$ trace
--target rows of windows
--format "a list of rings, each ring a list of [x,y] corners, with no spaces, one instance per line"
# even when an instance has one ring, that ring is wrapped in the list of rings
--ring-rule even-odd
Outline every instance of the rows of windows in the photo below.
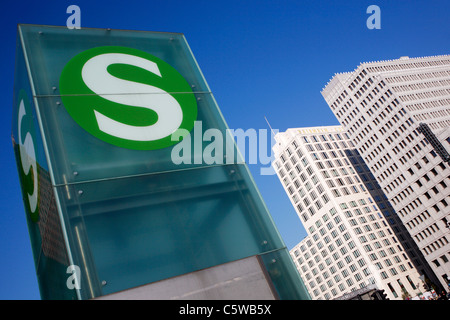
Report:
[[[286,153],[280,156],[281,161],[284,165],[279,165],[278,175],[283,182],[292,201],[304,221],[306,221],[325,205],[330,199],[317,177],[308,160],[300,149],[298,143],[294,140],[286,150]],[[330,135],[326,138],[324,134],[322,139],[342,139],[342,137],[338,134],[334,136]]]
[[[365,159],[388,194],[394,194],[393,203],[402,207],[399,213],[403,218],[412,212],[416,215],[406,224],[409,229],[417,227],[421,222],[442,211],[448,211],[448,200],[445,200],[448,174],[443,172],[447,166],[442,162],[426,170],[421,170],[417,156],[430,149],[428,142],[414,128],[416,122],[426,121],[432,129],[450,128],[449,70],[423,70],[414,74],[385,74],[386,83],[393,84],[390,91],[382,81],[377,85],[365,78],[366,73],[361,73],[361,66],[354,74],[353,82],[348,86],[352,95],[343,95],[331,105],[333,111],[348,130],[355,143],[364,155]],[[426,252],[431,253],[443,246],[448,238],[442,237],[442,225],[429,225],[415,236],[416,241],[422,241],[434,234],[433,237],[440,235],[440,239],[429,245]],[[370,72],[392,70],[392,64],[386,67],[382,66],[362,66]],[[408,68],[423,67],[430,66],[429,61],[411,61]],[[412,173],[402,172],[397,168],[401,165],[411,168]],[[429,199],[436,203],[429,208],[422,208],[424,203],[429,203]],[[450,59],[446,59],[445,62],[439,61],[441,65],[450,63]],[[361,223],[357,218],[350,223]],[[411,112],[410,118],[407,115],[405,109]],[[373,123],[377,128],[368,128]],[[431,154],[436,158],[436,153],[431,150]],[[368,114],[361,114],[365,110]],[[396,93],[396,99],[392,93]]]
[[[442,58],[442,59],[419,61],[415,59],[409,59],[405,61],[397,61],[394,63],[390,63],[382,62],[382,64],[375,66],[370,66],[366,68],[370,72],[375,72],[396,71],[412,69],[429,67],[438,66],[448,65],[450,61],[446,58]],[[417,74],[406,75],[400,76],[400,79],[396,79],[399,81],[412,81],[416,80],[421,79]]]
[[[403,165],[407,164],[410,160],[414,160],[415,159],[414,156],[416,156],[422,148],[422,147],[428,147],[427,143],[425,138],[419,141],[421,142],[417,144],[412,146],[412,150],[410,147],[410,150],[405,153],[399,158],[399,162]]]
[[[298,211],[304,221],[306,221],[319,210],[330,200],[328,195],[324,190],[307,159],[298,147],[298,143],[294,140],[292,143],[280,157],[281,162],[276,162],[278,173],[284,184],[290,197]],[[316,165],[321,169],[325,169],[325,165],[329,168],[348,166],[350,164],[345,154],[341,149],[348,146],[354,147],[352,143],[343,139],[348,139],[347,133],[337,133],[333,134],[328,134],[305,136],[301,137],[308,151],[316,151],[311,153],[312,158],[320,160],[317,151],[320,150],[320,156],[327,160],[325,162],[315,161]],[[354,194],[361,191],[354,186],[350,189]],[[345,186],[341,191],[344,194],[350,194],[350,192]],[[336,189],[332,191],[335,196],[340,196],[340,190]],[[336,181],[340,187],[344,185],[344,181],[340,179]],[[349,176],[344,180],[348,183],[354,183]],[[344,174],[349,174],[344,167],[339,170]],[[361,190],[365,191],[364,186],[360,185]],[[337,176],[340,174],[335,174],[335,168],[332,175]],[[352,174],[355,173],[353,169],[349,168]],[[322,174],[327,175],[327,171],[322,171]],[[356,181],[359,182],[357,176],[355,176]],[[334,182],[327,181],[329,184]]]
[[[416,81],[417,81],[440,78],[448,78],[450,75],[450,71],[448,70],[444,70],[440,71],[435,71],[415,72],[414,74],[406,75],[398,75],[387,77],[385,78],[386,82],[391,83],[393,84],[402,82],[411,81],[408,77],[408,76]]]
[[[450,92],[449,84],[450,80],[446,79],[434,79],[441,77],[448,77],[450,71],[446,70],[445,71],[429,72],[410,75],[422,82],[408,83],[392,87],[399,94],[399,99],[406,105],[408,109],[416,113],[412,116],[417,122],[426,121],[432,129],[438,129],[450,127],[450,120],[447,119],[450,114],[449,106],[450,104],[450,99],[448,99]],[[390,82],[394,81],[398,82],[402,81],[399,75],[394,78],[387,78],[386,81]],[[433,81],[423,81],[423,79],[433,79]],[[408,92],[408,94],[401,94],[404,92]]]
[[[446,96],[450,94],[450,89],[443,89],[441,90],[427,91],[423,92],[409,93],[410,94],[399,95],[399,99],[403,102],[414,102],[418,100],[423,100],[428,99],[439,98],[443,96]]]
[[[359,165],[363,162],[356,150],[347,147],[355,148],[351,141],[340,141],[340,146],[335,142],[332,144],[327,143],[321,144],[307,144],[306,148],[311,152],[311,156],[324,179],[333,196],[338,197],[367,191],[359,178],[352,166],[356,168],[360,168]],[[329,151],[322,151],[324,147]]]
[[[375,105],[371,108],[368,110],[368,114],[372,116],[373,116],[373,121],[378,127],[381,123],[382,127],[386,127],[389,129],[394,125],[391,123],[396,123],[400,121],[400,118],[407,114],[403,107],[396,113],[390,117],[387,116],[392,113],[394,109],[393,108],[389,103],[385,108],[380,110]],[[396,100],[395,100],[391,102],[394,107],[396,106]],[[380,131],[385,135],[386,131]],[[377,111],[379,112],[374,112]]]
[[[413,116],[418,122],[422,122],[430,119],[434,119],[444,117],[449,117],[450,115],[450,109],[448,110],[441,110],[426,112],[421,113]]]
[[[321,294],[324,294],[324,298],[336,297],[338,294],[342,295],[347,289],[354,290],[365,286],[367,278],[371,273],[366,262],[359,251],[345,226],[337,213],[336,209],[332,208],[329,212],[325,214],[313,225],[308,229],[311,233],[310,237],[295,249],[293,257],[299,267],[299,270],[308,287],[316,298]]]
[[[382,270],[382,265],[377,263],[377,259],[386,257],[385,249],[391,255],[403,251],[403,247],[397,244],[397,240],[395,236],[390,237],[392,233],[385,220],[381,219],[381,223],[372,212],[371,207],[365,206],[364,199],[358,206],[355,201],[340,204],[341,209],[344,210],[344,215],[348,220],[364,249],[368,254],[371,261],[375,261],[377,266]],[[399,227],[395,223],[393,219],[395,215],[391,214],[390,210],[384,210],[383,214],[396,232],[401,241],[405,240]],[[401,254],[409,267],[414,268],[404,252]],[[377,203],[381,207],[386,208],[378,195]],[[398,266],[402,272],[408,268],[402,264]],[[394,256],[394,261],[400,263],[401,259],[397,256]],[[410,246],[405,242],[404,246],[410,250]],[[415,258],[415,253],[411,250],[410,255]],[[374,213],[378,208],[373,205]],[[381,213],[377,212],[379,218],[381,218]],[[351,210],[346,210],[350,208],[356,208]],[[389,263],[388,259],[385,263]],[[394,266],[392,270],[396,270]]]
[[[327,293],[319,287],[323,280],[327,280],[331,286],[337,284],[341,293],[348,288],[356,290],[358,283],[362,288],[361,271],[366,281],[371,272],[367,268],[361,269],[367,265],[355,243],[356,239],[361,243],[371,262],[379,271],[383,279],[387,278],[387,274],[395,275],[413,268],[413,266],[395,237],[375,205],[373,200],[369,197],[339,204],[344,216],[337,215],[334,208],[328,213],[324,215],[308,228],[309,238],[296,249],[294,255],[303,277],[314,294],[314,288],[318,286],[320,290],[319,295]],[[352,237],[342,221],[345,216],[357,238]],[[377,203],[383,203],[381,196],[376,196]],[[386,216],[392,215],[386,209]],[[356,286],[349,286],[349,283],[356,284]],[[352,279],[349,281],[338,281]],[[333,260],[335,264],[331,266]],[[334,296],[332,292],[328,292]]]
[[[348,94],[346,90],[343,90],[342,94],[337,98],[336,98],[334,103],[332,103],[330,107],[331,107],[332,111],[333,109],[334,111],[338,104],[340,104],[348,95]]]
[[[402,150],[409,150],[409,149],[420,141],[420,137],[416,129],[414,131],[406,135],[400,136],[397,137],[393,139],[389,139],[389,144],[393,142],[395,146],[392,149],[395,155],[405,152]],[[427,143],[423,142],[423,146],[427,145],[425,144]],[[417,148],[420,150],[420,147]]]
[[[336,113],[334,114],[338,114],[338,120],[340,117],[340,113],[344,112],[350,108],[353,108],[354,104],[353,99],[349,95],[345,89],[344,89],[342,94],[332,103],[330,105],[331,109]],[[361,89],[355,93],[355,98],[359,97],[373,84],[373,80],[370,78],[363,83],[363,80],[367,74],[366,70],[363,69],[359,74],[355,76],[355,78],[349,86],[350,91],[354,91],[358,86]],[[347,102],[342,105],[342,110],[338,110],[342,102],[346,100],[347,97]]]
[[[441,121],[436,121],[429,123],[428,124],[431,128],[436,130],[439,129],[445,129],[449,127],[450,127],[450,120],[443,120]]]
[[[332,134],[332,133],[327,134],[313,135],[308,135],[310,136],[305,135],[301,137],[301,138],[304,143],[325,142],[330,142],[348,140],[349,138],[348,134],[345,132],[341,133],[336,133]],[[292,143],[296,149],[297,145],[296,143]],[[335,143],[335,147],[338,148],[336,145]]]
[[[446,255],[447,254],[444,254],[439,257],[440,258],[440,262],[438,259],[436,259],[432,261],[433,263],[436,267],[440,267],[442,262],[442,264],[444,264],[449,262],[449,260]],[[450,256],[450,252],[446,253]]]
[[[405,104],[406,108],[413,112],[417,111],[428,110],[432,110],[438,108],[444,107],[448,107],[450,104],[450,99],[445,98],[443,99],[434,99],[430,101],[424,101]],[[447,112],[448,114],[448,109]]]
[[[440,230],[438,225],[435,223],[432,224],[420,232],[415,235],[414,238],[415,238],[417,242],[419,242],[427,238],[427,237],[432,235]]]
[[[409,82],[401,85],[393,86],[391,87],[397,92],[413,91],[417,91],[425,89],[437,88],[442,87],[446,87],[450,86],[450,80],[446,79],[440,79],[442,80],[425,81],[417,82],[413,82],[407,81]],[[416,76],[416,80],[420,80]]]
[[[421,197],[425,201],[432,199],[432,196],[435,200],[436,204],[432,206],[434,212],[438,212],[447,207],[448,203],[445,198],[448,193],[447,188],[449,187],[445,181],[450,177],[445,177],[445,174],[446,167],[442,161],[439,164],[422,175],[413,184],[409,185],[395,196],[392,200],[394,204],[398,204],[404,200],[408,200],[409,203],[405,205],[398,211],[401,216],[404,217],[410,213],[415,211],[422,203]],[[418,170],[422,169],[420,162],[421,163],[429,163],[428,157],[424,156],[421,161],[415,163],[414,167]],[[416,169],[410,168],[408,173],[413,177],[419,176],[420,171],[416,172]],[[415,227],[414,220],[411,222],[406,224],[410,229]],[[441,194],[445,194],[442,200],[438,200]],[[428,190],[424,192],[418,192],[421,188]],[[440,182],[439,177],[444,177]],[[421,214],[422,218],[427,218],[422,214]],[[414,200],[410,200],[412,196]]]
[[[398,130],[403,133],[407,130],[406,123],[409,127],[413,123],[411,119],[408,119],[402,123],[402,119],[406,114],[405,110],[402,108],[397,112],[388,117],[388,116],[393,110],[392,106],[388,104],[385,108],[379,109],[376,102],[368,112],[373,117],[372,121],[380,128],[380,133],[383,135],[388,135],[386,140],[390,145],[394,139],[400,136]],[[358,133],[359,123],[349,128],[349,132],[355,135],[355,140],[360,147],[363,153],[367,153],[366,157],[371,161],[383,155],[382,151],[385,151],[385,146],[367,122],[364,122],[362,129]],[[398,103],[395,98],[392,102],[392,104],[395,108],[398,104]],[[390,157],[388,152],[387,156]],[[378,108],[379,110],[375,112]]]
[[[366,89],[367,91],[373,83],[374,83],[371,78],[361,87],[360,91],[355,92],[355,98],[361,101],[360,105],[364,108],[368,106],[368,102],[370,102],[375,106],[379,108],[379,103],[383,105],[388,102],[386,98],[391,96],[390,91],[385,92],[386,97],[382,94],[382,90],[385,86],[384,82],[380,81],[378,85],[373,88],[371,92],[366,92],[367,95],[363,98],[361,98]],[[345,127],[347,127],[349,131],[354,127],[358,127],[362,125],[365,121],[363,116],[359,115],[360,111],[358,107],[358,104],[353,102],[353,101],[350,97],[347,102],[343,106],[341,109],[335,111],[336,116]],[[378,101],[372,102],[378,95],[379,97]],[[349,125],[353,122],[353,125]]]
[[[409,213],[413,212],[415,213],[417,208],[422,204],[421,200],[417,197],[416,199],[412,201],[407,205],[398,211],[401,216],[404,217],[408,215]],[[442,199],[431,206],[430,211],[432,208],[432,213],[438,213],[445,208],[448,207],[448,203],[446,199]],[[410,186],[405,189],[408,193],[412,192],[412,188]],[[424,215],[423,214],[428,211],[426,210],[420,215]]]
[[[396,75],[392,77],[387,77],[386,80],[388,83],[392,83],[408,81],[422,81],[422,83],[416,83],[408,85],[398,86],[392,86],[398,93],[408,89],[425,88],[433,88],[447,86],[448,79],[433,79],[439,77],[448,77],[450,71],[446,70],[443,71],[435,71],[416,74],[404,75]],[[386,97],[382,94],[378,102],[371,102],[381,91],[379,90],[384,88],[386,84],[382,79],[378,84],[370,93],[369,90],[374,82],[370,76],[364,83],[364,79],[367,74],[366,70],[362,69],[359,73],[355,73],[356,75],[348,88],[352,91],[356,91],[353,96],[358,99],[365,95],[360,104],[364,107],[369,101],[373,105],[386,102],[386,98],[391,96],[392,92],[388,89],[386,92]],[[343,114],[350,108],[353,110],[358,107],[353,103],[352,97],[348,97],[347,91],[344,89],[342,93],[330,106],[340,121],[346,126],[350,122],[350,118],[343,119]],[[446,96],[450,91],[447,87],[441,89],[419,93],[419,95],[434,97]],[[384,66],[374,66],[368,68],[369,72],[374,72],[374,70],[386,68],[389,69],[394,67],[391,64]],[[344,102],[342,110],[338,110],[339,105]],[[434,80],[423,83],[424,79],[432,79]],[[405,95],[400,97],[405,101]],[[406,99],[413,99],[411,97],[406,96]],[[439,61],[439,63],[445,64],[445,62]],[[411,67],[414,64],[406,64]],[[402,67],[397,70],[403,70]],[[347,96],[347,101],[344,100]],[[353,115],[350,112],[349,116]]]
[[[398,170],[397,164],[387,161],[391,160],[391,156],[382,152],[385,148],[382,142],[374,135],[369,138],[366,136],[372,132],[367,126],[354,138],[358,143],[362,142],[361,148],[366,155],[364,159],[370,163],[376,162],[373,166],[375,173],[382,167],[384,171],[377,174],[377,178],[384,180],[391,180]],[[385,109],[380,109],[375,115],[374,110],[378,109],[386,100],[381,98],[376,102],[372,102],[372,108],[370,108],[368,114],[374,117],[373,121],[377,122],[381,129],[381,134],[390,134],[386,140],[389,144],[393,144],[393,148],[394,154],[399,153],[401,149],[405,149],[411,142],[414,137],[411,133],[397,144],[393,143],[395,138],[401,138],[396,129],[393,134],[389,131],[387,131],[389,126],[396,127],[406,113],[404,109],[402,108],[390,118],[384,117],[393,110],[389,103]],[[399,175],[396,179],[390,182],[386,187],[389,192],[400,186],[403,181],[405,180],[403,176]],[[417,143],[412,150],[408,150],[402,157],[401,162],[405,162],[409,159],[413,158],[414,154],[413,150],[417,152],[421,151],[421,146]],[[338,117],[343,118],[345,112],[350,105],[344,103],[344,108],[335,112]],[[352,110],[348,117],[355,117],[358,110],[358,106],[353,106]],[[349,131],[356,130],[361,124],[358,121],[351,126]],[[375,96],[381,92],[377,86],[370,92]],[[408,128],[403,122],[398,129],[403,133]],[[362,86],[362,91],[368,89],[369,82]],[[392,103],[395,108],[399,103],[394,98]],[[413,120],[409,119],[406,122],[407,125],[411,126]],[[387,88],[385,96],[390,96],[391,92]],[[373,95],[365,97],[369,100],[373,100]],[[444,120],[449,122],[444,126],[450,127],[450,120]],[[384,163],[390,163],[390,167],[386,168]],[[358,120],[363,121],[362,117],[364,116],[360,115]],[[425,147],[425,141],[423,140],[421,142]],[[364,101],[360,104],[364,107]],[[339,119],[345,122],[345,119]],[[418,132],[414,132],[416,136]]]
[[[397,165],[393,162],[388,169],[384,164],[384,163],[379,161],[373,165],[375,172],[383,168],[385,169],[383,175],[379,175],[380,178],[385,179],[388,183],[384,186],[388,193],[394,192],[398,193],[399,191],[395,189],[405,187],[401,184],[406,180],[404,175],[399,172],[398,170],[394,170]],[[417,161],[415,156],[419,153],[422,148],[418,143],[413,148],[406,152],[403,156],[399,158],[399,162],[403,165],[407,165],[408,160],[413,160]],[[412,187],[411,189],[408,185],[405,190],[409,195],[410,191],[413,192]],[[399,148],[398,146],[393,149],[395,149],[394,153],[398,153]],[[425,147],[424,139],[419,143],[422,143]],[[405,144],[401,143],[399,145],[403,148]],[[424,178],[429,181],[428,177]]]
[[[425,210],[405,224],[410,229],[414,228],[420,225],[426,221],[428,219],[432,217],[428,211],[429,210]]]
[[[339,144],[337,142],[333,142],[333,144],[327,143],[307,144],[305,145],[306,149],[312,153],[316,159],[316,160],[320,160],[319,155],[323,159],[338,158],[340,153],[340,156],[344,156],[342,150],[350,148],[356,148],[351,141],[345,142],[347,141],[340,141]],[[328,150],[332,150],[336,148],[336,151],[326,151]]]
[[[307,159],[298,147],[298,143],[294,140],[292,144],[294,151],[287,147],[286,154],[281,155],[281,160],[286,165],[279,172],[290,196],[299,213],[305,221],[323,207],[323,205],[329,202],[329,198],[310,165]],[[347,157],[354,164],[366,187],[373,190],[374,186],[370,180],[365,175],[358,165],[358,159],[356,150],[352,150],[345,150],[346,157],[342,159],[336,158],[331,162],[331,159],[323,161],[316,160],[315,163],[330,189],[333,196],[336,197],[367,191],[352,167],[338,167],[349,164]],[[325,153],[324,159],[331,157],[345,156],[342,150],[334,150],[333,145],[329,145],[327,153]],[[379,176],[384,177],[392,176],[399,169],[395,163],[387,169]],[[390,184],[397,186],[405,181],[405,177],[402,174]],[[323,137],[317,136],[304,137],[309,141],[314,142],[321,138],[323,142],[327,138],[324,134]],[[322,144],[312,143],[305,146],[314,146],[312,150],[323,148]],[[415,206],[421,203],[419,199],[417,204],[413,201],[409,206]],[[414,191],[410,188],[403,191],[409,195],[409,190]],[[340,135],[337,135],[333,138],[342,139]],[[339,145],[335,144],[334,147],[339,149]],[[290,173],[286,175],[284,169]],[[294,166],[296,170],[291,170]],[[357,187],[358,182],[360,190]],[[316,189],[312,189],[315,185]]]
[[[350,91],[351,90],[355,90],[358,86],[362,81],[367,74],[367,71],[364,69],[362,69],[358,75],[357,75],[353,81],[349,86]]]
[[[346,285],[352,291],[357,289],[356,283],[361,288],[365,287],[367,283],[362,280],[366,279],[369,284],[375,284],[375,278],[371,276],[371,272],[369,268],[365,267],[361,270],[358,269],[355,263],[349,265],[347,269],[341,260],[336,265],[332,265],[327,269],[324,268],[323,264],[319,265],[321,273],[316,268],[307,273],[300,273],[309,290],[315,299],[321,299],[323,293],[323,298],[327,300],[340,294],[341,296],[346,290]],[[398,266],[398,270],[394,267],[394,263],[388,257],[382,261],[383,263],[378,262],[374,264],[383,280],[387,279],[395,276],[397,283],[401,290],[405,288],[401,280],[398,276],[399,272],[406,272],[407,268],[401,264]],[[413,290],[418,289],[409,275],[405,275],[401,279],[406,279]],[[390,282],[387,284],[395,298],[399,296]],[[396,264],[402,260],[397,256],[393,256],[392,259]],[[302,257],[297,258],[297,266],[304,263]],[[445,255],[440,258],[446,263],[448,260]],[[325,260],[331,265],[330,259]],[[439,265],[439,263],[436,259],[434,262]],[[302,266],[301,270],[306,270]],[[298,255],[298,249],[295,254]]]
[[[443,236],[424,248],[424,251],[426,255],[430,254],[435,251],[447,246],[448,246],[449,242],[446,237],[447,236]]]

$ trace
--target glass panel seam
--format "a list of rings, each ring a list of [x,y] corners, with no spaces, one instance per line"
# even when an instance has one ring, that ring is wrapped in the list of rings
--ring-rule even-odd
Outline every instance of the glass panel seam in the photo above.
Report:
[[[203,166],[195,167],[191,168],[187,168],[176,170],[170,170],[157,172],[145,173],[133,175],[129,175],[117,177],[112,177],[100,179],[96,179],[65,183],[61,184],[54,184],[53,187],[61,187],[71,185],[75,185],[100,182],[115,180],[140,177],[155,175],[160,174],[167,174],[184,171],[205,169],[209,168],[226,166],[243,165],[247,164],[244,162],[237,162],[239,163],[226,164],[222,164]]]

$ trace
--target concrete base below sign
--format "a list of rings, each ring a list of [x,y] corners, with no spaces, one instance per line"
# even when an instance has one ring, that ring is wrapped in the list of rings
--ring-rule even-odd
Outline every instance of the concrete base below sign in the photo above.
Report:
[[[276,299],[271,286],[271,280],[267,278],[264,270],[257,257],[253,256],[248,258],[220,265],[142,286],[95,298],[97,300],[167,300],[171,299],[202,300],[272,300]]]

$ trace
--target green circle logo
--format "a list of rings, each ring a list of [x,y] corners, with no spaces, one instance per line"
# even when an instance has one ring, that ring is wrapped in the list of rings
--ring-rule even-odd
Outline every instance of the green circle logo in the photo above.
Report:
[[[190,86],[180,73],[164,61],[150,54],[136,49],[116,46],[107,46],[90,49],[79,54],[70,60],[63,70],[60,80],[60,90],[64,106],[73,119],[85,130],[96,137],[106,142],[120,147],[139,150],[152,150],[168,147],[180,141],[171,141],[171,135],[179,129],[192,130],[197,116],[197,105],[195,97]]]
[[[24,201],[25,209],[30,216],[32,221],[37,222],[39,217],[39,210],[38,171],[36,147],[36,132],[33,120],[33,115],[28,96],[24,90],[20,90],[18,99],[19,103],[16,116],[18,128],[18,148],[20,164],[19,171],[19,176],[21,183],[23,194],[25,198]]]

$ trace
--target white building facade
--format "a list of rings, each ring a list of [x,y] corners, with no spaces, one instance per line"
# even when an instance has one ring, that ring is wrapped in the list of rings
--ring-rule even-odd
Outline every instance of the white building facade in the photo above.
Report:
[[[384,290],[390,299],[401,299],[406,290],[412,297],[418,293],[422,283],[418,269],[425,268],[423,259],[383,193],[379,188],[346,132],[340,126],[289,129],[275,136],[276,143],[273,148],[275,157],[273,166],[308,235],[290,251],[293,260],[312,298],[330,300],[371,285]]]
[[[449,291],[450,273],[450,166],[450,55],[416,58],[403,57],[396,60],[362,63],[352,72],[336,74],[322,91],[322,95],[350,137],[413,239],[423,254],[443,289]]]

